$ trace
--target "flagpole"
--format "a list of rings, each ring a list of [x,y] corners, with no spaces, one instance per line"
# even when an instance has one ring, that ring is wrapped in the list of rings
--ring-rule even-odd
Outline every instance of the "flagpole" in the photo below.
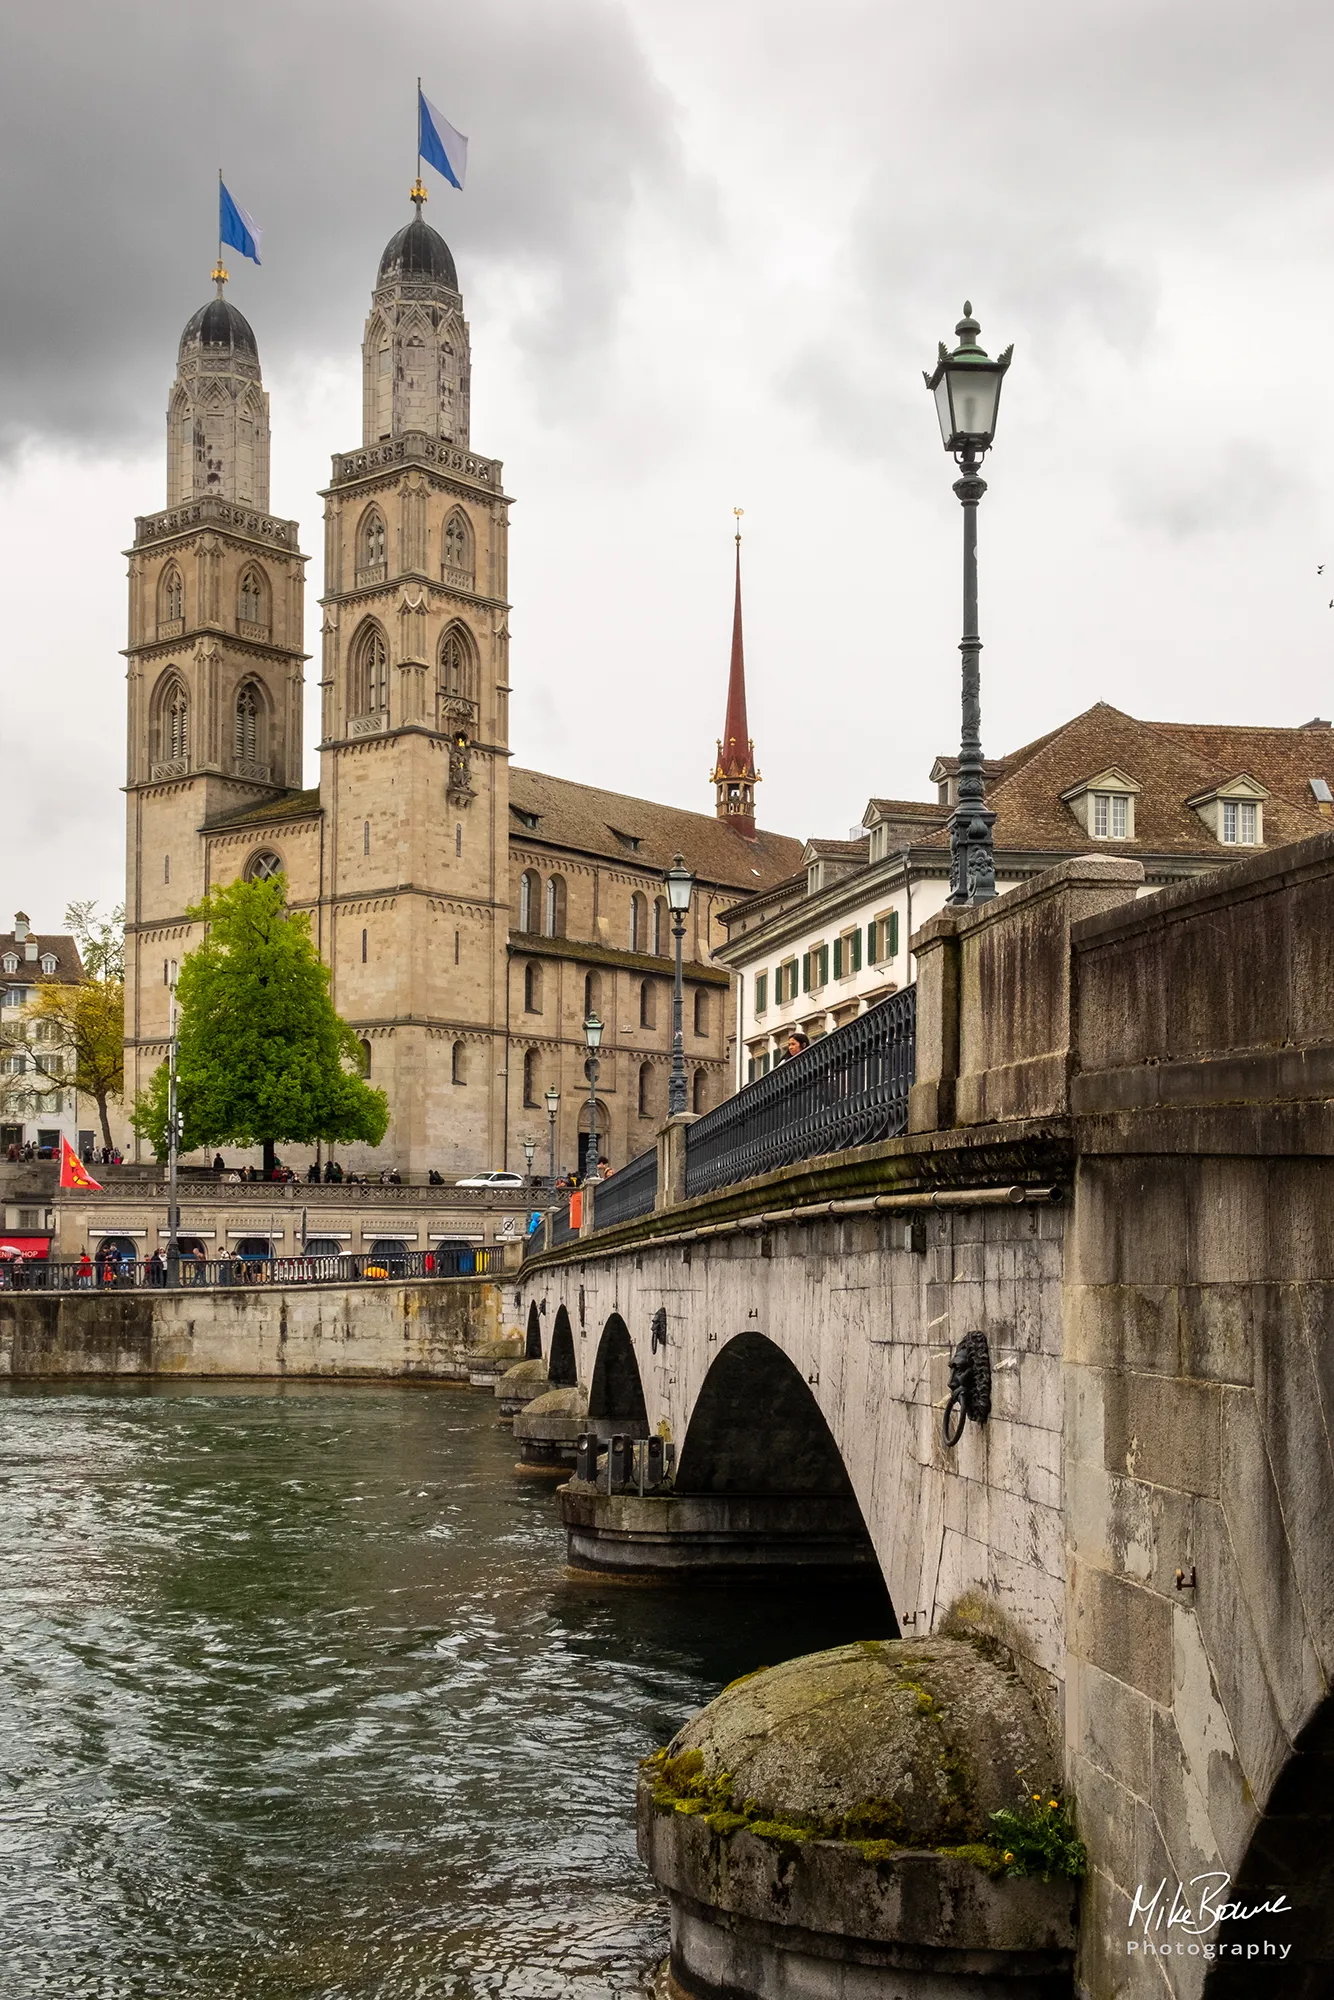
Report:
[[[222,206],[223,170],[219,166],[218,175],[218,240],[217,261],[212,275],[217,288],[217,295],[220,299],[223,295],[223,286],[227,280],[228,274],[223,265],[222,258],[223,247],[222,226]]]

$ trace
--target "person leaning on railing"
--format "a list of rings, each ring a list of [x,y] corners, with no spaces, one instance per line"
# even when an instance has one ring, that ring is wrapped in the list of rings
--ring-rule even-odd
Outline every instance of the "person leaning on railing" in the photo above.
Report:
[[[808,1037],[796,1029],[788,1037],[786,1050],[778,1057],[776,1065],[791,1061],[806,1051],[810,1045]]]

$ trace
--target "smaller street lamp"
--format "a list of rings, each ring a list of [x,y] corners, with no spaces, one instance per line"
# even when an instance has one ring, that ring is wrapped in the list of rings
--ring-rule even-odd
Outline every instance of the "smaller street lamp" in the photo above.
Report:
[[[584,1023],[584,1036],[588,1051],[589,1097],[589,1132],[584,1174],[585,1183],[590,1177],[596,1179],[597,1157],[597,1120],[596,1087],[599,1073],[598,1052],[603,1037],[604,1025],[595,1013],[590,1013]]]
[[[537,1142],[531,1138],[525,1138],[521,1143],[526,1163],[527,1177],[531,1184],[533,1174],[533,1165]]]
[[[550,1151],[550,1186],[554,1190],[556,1179],[556,1126],[560,1103],[560,1091],[553,1086],[546,1091],[545,1099],[549,1125]]]
[[[687,1107],[686,1082],[683,1047],[683,944],[686,916],[690,907],[694,880],[681,855],[676,854],[672,868],[666,872],[665,881],[674,937],[673,1038],[668,1108],[670,1117],[684,1113]]]

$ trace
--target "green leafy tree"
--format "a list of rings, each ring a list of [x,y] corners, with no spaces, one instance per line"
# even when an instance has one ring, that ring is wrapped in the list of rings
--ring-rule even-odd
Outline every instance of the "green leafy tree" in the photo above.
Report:
[[[204,942],[182,961],[179,976],[178,1100],[184,1150],[222,1144],[263,1145],[265,1172],[272,1173],[277,1143],[310,1144],[320,1140],[381,1142],[389,1120],[386,1097],[363,1081],[359,1041],[331,1004],[328,972],[315,952],[308,915],[286,909],[286,878],[280,874],[265,881],[238,882],[212,892],[187,915],[209,926]],[[164,1063],[135,1103],[131,1122],[163,1158],[166,1147],[168,1071]]]

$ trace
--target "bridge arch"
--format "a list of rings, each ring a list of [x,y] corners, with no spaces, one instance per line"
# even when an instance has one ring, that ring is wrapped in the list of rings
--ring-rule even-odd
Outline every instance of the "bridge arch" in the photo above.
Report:
[[[1278,1775],[1225,1899],[1252,1908],[1281,1899],[1286,1908],[1226,1923],[1210,1939],[1237,1948],[1215,1959],[1204,1987],[1205,2000],[1247,2000],[1259,1991],[1281,1990],[1303,2000],[1320,2000],[1334,1991],[1334,1697],[1326,1696],[1297,1736],[1291,1754]],[[1290,1947],[1286,1963],[1276,1956],[1282,1946]],[[1258,1947],[1255,1957],[1247,1959],[1247,1946]]]
[[[540,1317],[537,1303],[535,1299],[530,1303],[527,1321],[524,1359],[529,1360],[541,1358],[542,1352]]]
[[[563,1304],[558,1307],[555,1317],[548,1360],[548,1378],[553,1388],[577,1386],[578,1374],[575,1347],[568,1312]]]
[[[628,1328],[619,1313],[613,1313],[607,1321],[598,1345],[589,1392],[589,1421],[606,1420],[620,1425],[627,1435],[648,1436],[647,1410],[639,1367]]]
[[[749,1331],[736,1336],[725,1345],[708,1370],[688,1425],[677,1468],[675,1487],[679,1492],[814,1495],[854,1499],[853,1489],[836,1442],[808,1384],[782,1349],[761,1333]]]

